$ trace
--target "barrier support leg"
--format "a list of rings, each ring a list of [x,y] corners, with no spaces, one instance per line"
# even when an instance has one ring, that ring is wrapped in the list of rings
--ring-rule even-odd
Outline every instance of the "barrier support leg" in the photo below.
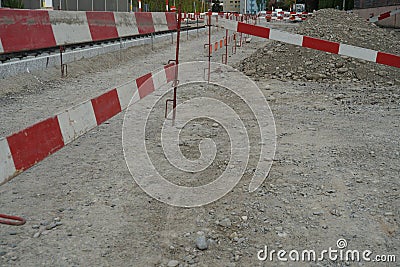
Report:
[[[68,71],[67,66],[67,64],[64,64],[63,61],[63,53],[65,50],[66,49],[62,46],[60,46],[60,61],[61,73],[61,77],[63,77],[67,76]]]
[[[168,62],[175,61],[175,71],[173,85],[174,89],[173,90],[173,99],[166,99],[165,117],[167,120],[168,110],[168,103],[171,102],[173,103],[172,125],[174,125],[176,116],[177,96],[177,87],[179,82],[178,78],[179,58],[180,37],[181,29],[181,5],[179,5],[178,12],[177,38],[176,49],[175,60],[171,60]]]
[[[207,17],[208,35],[208,44],[205,44],[204,47],[208,47],[208,67],[204,69],[204,79],[206,79],[205,76],[206,70],[207,72],[207,78],[208,84],[210,81],[210,76],[211,58],[212,49],[211,42],[211,12],[208,12]]]
[[[225,54],[222,55],[222,62],[223,64],[227,64],[228,52],[228,30],[226,30],[226,35],[224,40],[225,50]]]

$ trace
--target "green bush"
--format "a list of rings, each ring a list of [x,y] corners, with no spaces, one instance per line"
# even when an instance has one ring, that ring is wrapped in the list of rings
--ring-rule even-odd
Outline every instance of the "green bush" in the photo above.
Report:
[[[3,5],[1,6],[6,7],[13,8],[17,8],[21,9],[24,8],[23,0],[4,0],[2,1]]]

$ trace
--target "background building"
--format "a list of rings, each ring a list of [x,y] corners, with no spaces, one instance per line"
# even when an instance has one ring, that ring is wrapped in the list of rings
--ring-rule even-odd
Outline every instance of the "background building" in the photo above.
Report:
[[[35,9],[39,9],[45,6],[48,8],[59,9],[71,11],[113,11],[126,12],[130,10],[130,3],[132,2],[133,11],[137,11],[138,7],[138,0],[0,0],[0,2],[4,8],[4,6],[16,8]],[[208,10],[208,5],[209,1],[207,2],[200,0],[182,0],[182,11],[185,12],[204,12],[204,9]],[[166,0],[141,0],[142,7],[142,11],[149,11],[154,12],[166,10]],[[176,6],[179,1],[169,0],[169,6]]]
[[[400,0],[354,0],[354,7],[355,9],[370,8],[380,7],[389,6],[400,5]]]
[[[73,11],[81,10],[82,11],[92,11],[90,10],[99,11],[120,11],[125,12],[129,11],[129,0],[51,0],[47,0],[46,7],[53,7],[53,9],[59,9]],[[23,7],[26,9],[39,9],[42,7],[46,0],[23,0]]]
[[[226,12],[240,12],[240,0],[224,0],[223,3],[223,11]]]
[[[243,13],[251,14],[255,14],[259,12],[259,7],[256,0],[240,0],[240,13],[245,14]]]

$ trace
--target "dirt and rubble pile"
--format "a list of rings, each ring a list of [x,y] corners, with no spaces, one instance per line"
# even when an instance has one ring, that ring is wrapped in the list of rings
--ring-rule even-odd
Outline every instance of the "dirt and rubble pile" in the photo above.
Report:
[[[243,71],[248,75],[257,79],[262,78],[272,78],[286,80],[333,82],[362,82],[378,84],[400,84],[400,70],[396,68],[345,56],[337,55],[292,45],[273,41],[240,63],[239,69]],[[394,54],[400,54],[400,33],[393,30],[383,29],[352,13],[347,13],[332,9],[324,9],[316,12],[310,19],[291,29],[292,32],[326,40],[338,42],[361,47]]]

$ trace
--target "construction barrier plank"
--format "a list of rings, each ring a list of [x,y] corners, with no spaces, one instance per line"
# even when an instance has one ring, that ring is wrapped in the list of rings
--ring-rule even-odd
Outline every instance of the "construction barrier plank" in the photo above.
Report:
[[[51,27],[48,11],[44,10],[12,10],[12,12],[7,9],[0,9],[0,42],[4,53],[32,50],[43,48],[53,47],[57,45],[53,34],[52,25]]]
[[[140,99],[144,98],[146,96],[151,93],[155,90],[153,82],[151,73],[146,74],[136,79],[136,82],[139,92]]]
[[[400,56],[386,53],[382,52],[378,52],[377,55],[376,62],[378,63],[387,65],[395,67],[400,68]]]
[[[175,76],[175,64],[171,63],[169,64],[164,66],[164,68],[166,75],[167,82],[173,81]]]
[[[73,43],[88,42],[92,41],[91,33],[89,27],[88,21],[85,12],[75,12],[53,11],[48,12],[52,29],[54,34],[54,37],[57,45],[67,45]]]
[[[27,169],[64,146],[64,144],[57,117],[56,116],[38,123],[26,129],[7,137],[8,142],[15,166],[15,169],[19,171]]]
[[[119,37],[123,37],[135,35],[139,34],[139,33],[135,16],[129,13],[119,12],[114,12],[114,16],[117,29]]]
[[[79,137],[90,130],[119,113],[128,106],[129,103],[135,103],[144,97],[175,78],[175,64],[167,64],[161,71],[149,73],[118,87],[111,90],[97,97],[70,108],[63,112],[57,115],[42,121],[9,136],[5,138],[0,138],[0,185],[4,184],[16,176]],[[152,80],[156,81],[156,87]]]
[[[119,100],[116,88],[96,98],[91,100],[96,118],[97,123],[98,125],[109,119],[120,112],[121,111],[121,107],[119,101]]]
[[[339,43],[323,40],[311,37],[305,36],[304,35],[302,46],[305,47],[313,49],[327,52],[335,54],[338,54],[339,50]]]
[[[169,30],[176,30],[177,28],[177,21],[176,14],[171,12],[166,12],[165,15],[166,15],[167,25]]]
[[[257,26],[240,22],[239,21],[237,28],[237,32],[240,32],[260,37],[269,39],[270,30],[269,28]]]
[[[368,19],[369,22],[373,22],[374,23],[385,19],[395,15],[400,14],[400,9],[394,9],[396,10],[389,11],[376,16],[372,17]]]
[[[114,14],[111,12],[97,12],[87,11],[86,14],[92,39],[94,41],[105,40],[110,39],[114,39],[119,37],[115,21]]]
[[[177,29],[176,13],[168,12],[139,12],[135,13],[121,12],[66,11],[52,10],[31,10],[9,9],[0,9],[0,54],[18,52],[41,49],[64,45],[68,45],[113,39],[144,34],[173,30]]]
[[[154,27],[152,14],[148,12],[137,12],[139,13],[135,13],[136,20],[137,22],[138,30],[140,34],[145,34],[155,32],[155,28]]]
[[[236,29],[230,24],[223,21],[226,19],[220,19],[221,25],[225,25],[226,29],[235,31],[241,33],[247,34],[291,44],[331,53],[344,55],[355,58],[366,60],[377,63],[400,68],[400,56],[393,54],[377,51],[370,49],[329,41],[312,37],[289,33],[268,28],[239,22]],[[211,24],[218,27],[220,26],[217,18],[212,17]]]

